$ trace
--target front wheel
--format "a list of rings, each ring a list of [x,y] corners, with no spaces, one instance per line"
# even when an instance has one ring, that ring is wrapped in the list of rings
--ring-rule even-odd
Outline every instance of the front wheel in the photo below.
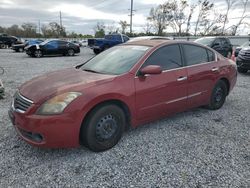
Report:
[[[227,94],[228,90],[227,92],[227,87],[225,82],[221,80],[219,80],[216,84],[214,88],[213,89],[212,94],[210,98],[210,105],[209,103],[208,108],[212,110],[216,110],[222,107],[226,99]]]
[[[40,50],[35,50],[34,55],[34,57],[39,58],[43,56],[42,51]]]
[[[81,139],[83,142],[90,150],[98,152],[106,150],[111,148],[115,145],[117,144],[120,139],[125,128],[125,124],[126,122],[124,113],[122,109],[115,105],[109,104],[111,105],[108,105],[97,107],[91,112],[82,126],[81,131]]]

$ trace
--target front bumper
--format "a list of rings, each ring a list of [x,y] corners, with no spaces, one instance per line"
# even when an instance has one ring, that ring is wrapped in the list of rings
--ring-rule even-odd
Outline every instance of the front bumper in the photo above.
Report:
[[[239,67],[245,69],[250,69],[250,60],[246,60],[238,59],[236,61],[237,67]]]
[[[81,119],[77,118],[76,114],[63,114],[50,116],[32,115],[16,112],[11,107],[8,113],[11,121],[20,137],[28,143],[34,146],[42,147],[47,148],[64,148],[75,147],[79,146],[79,135],[81,123]]]

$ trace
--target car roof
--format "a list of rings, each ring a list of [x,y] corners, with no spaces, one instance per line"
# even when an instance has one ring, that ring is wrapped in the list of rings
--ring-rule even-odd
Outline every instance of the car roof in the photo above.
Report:
[[[163,45],[172,44],[181,44],[179,43],[186,44],[191,44],[193,45],[205,47],[205,46],[199,44],[194,42],[189,41],[171,40],[160,39],[156,39],[154,40],[142,40],[132,41],[128,43],[124,43],[121,45],[133,45],[144,46],[155,47]]]

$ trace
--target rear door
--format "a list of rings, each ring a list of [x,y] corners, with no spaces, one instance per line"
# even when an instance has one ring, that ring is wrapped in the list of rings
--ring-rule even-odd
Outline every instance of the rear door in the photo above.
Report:
[[[187,68],[188,81],[187,79],[188,85],[188,104],[189,108],[197,107],[199,106],[208,104],[210,99],[211,92],[214,86],[215,81],[216,81],[219,74],[219,65],[217,61],[215,61],[215,54],[214,52],[202,47],[190,44],[183,44],[182,47],[185,59],[185,63]]]
[[[181,54],[180,51],[180,47],[177,43],[173,45],[168,45],[160,48],[153,53],[144,63],[141,68],[145,67],[149,65],[158,65],[162,67],[163,73],[156,75],[146,75],[142,77],[138,76],[135,77],[136,97],[137,120],[144,121],[156,119],[162,116],[174,113],[185,110],[187,107],[187,72],[185,67],[183,67]]]

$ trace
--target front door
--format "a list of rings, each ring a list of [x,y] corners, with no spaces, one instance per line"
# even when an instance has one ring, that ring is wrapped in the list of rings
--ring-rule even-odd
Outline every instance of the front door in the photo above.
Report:
[[[135,79],[136,94],[136,98],[137,120],[142,122],[159,118],[159,117],[178,112],[185,110],[187,107],[187,73],[186,68],[183,67],[181,54],[179,45],[175,44],[171,44],[160,48],[153,53],[144,63],[141,68],[145,67],[149,65],[160,65],[163,71],[161,74],[154,75],[136,76]]]

